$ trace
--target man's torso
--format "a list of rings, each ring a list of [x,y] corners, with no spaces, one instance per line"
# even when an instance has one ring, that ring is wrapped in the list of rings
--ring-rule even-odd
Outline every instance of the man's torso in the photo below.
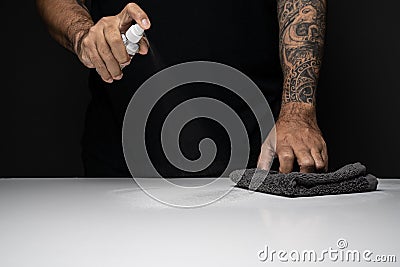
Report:
[[[83,146],[84,155],[98,159],[99,164],[109,165],[116,170],[115,177],[127,172],[122,152],[121,135],[122,124],[126,108],[132,96],[144,81],[161,69],[180,63],[191,61],[210,61],[222,63],[235,68],[247,75],[258,85],[270,103],[272,110],[276,113],[279,107],[281,92],[282,77],[279,60],[278,45],[278,26],[275,0],[209,0],[198,2],[178,0],[166,1],[143,0],[135,2],[149,15],[152,26],[146,33],[151,48],[147,56],[136,55],[129,66],[125,68],[122,80],[107,84],[102,81],[95,71],[91,71],[89,83],[92,95],[92,101],[88,109]],[[202,96],[216,98],[228,103],[232,99],[226,91],[213,85],[201,84],[190,84],[173,92],[158,105],[160,109],[148,124],[149,132],[146,128],[146,137],[157,142],[149,142],[149,152],[155,164],[165,176],[192,176],[185,172],[178,172],[168,164],[160,149],[160,128],[165,117],[178,101]],[[182,137],[181,148],[189,158],[196,158],[198,154],[198,141],[205,137],[215,138],[221,152],[215,163],[206,170],[194,175],[218,175],[230,154],[230,147],[224,138],[226,134],[212,123],[205,121],[200,121],[186,130],[186,135]],[[95,22],[102,17],[114,15],[120,12],[128,2],[120,0],[92,0],[90,11]],[[250,135],[252,151],[249,166],[254,165],[261,145],[259,135],[256,131]],[[234,109],[245,118],[249,109],[239,106]],[[250,117],[247,122],[252,124]]]

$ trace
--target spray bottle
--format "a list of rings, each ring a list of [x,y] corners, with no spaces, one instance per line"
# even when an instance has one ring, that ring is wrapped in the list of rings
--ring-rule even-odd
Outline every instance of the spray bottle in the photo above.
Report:
[[[134,24],[124,33],[126,34],[121,34],[124,43],[126,47],[126,49],[129,55],[132,56],[139,51],[139,47],[138,43],[143,36],[144,32],[144,28],[143,30],[138,24]]]

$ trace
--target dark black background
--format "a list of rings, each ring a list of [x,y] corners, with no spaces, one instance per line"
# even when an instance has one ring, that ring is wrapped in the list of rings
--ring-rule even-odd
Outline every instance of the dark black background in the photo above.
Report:
[[[400,173],[398,152],[400,148],[400,129],[398,116],[400,112],[400,88],[399,83],[400,39],[398,35],[398,13],[400,2],[396,0],[373,1],[365,0],[328,0],[328,22],[324,62],[317,96],[319,123],[327,141],[330,158],[330,168],[334,169],[348,163],[359,161],[367,165],[369,171],[380,177],[399,177]],[[2,1],[1,5],[2,15],[2,74],[0,103],[1,109],[0,177],[42,177],[79,176],[83,174],[80,159],[80,142],[84,121],[84,113],[90,97],[86,81],[87,71],[73,54],[65,50],[50,37],[36,12],[34,1]]]

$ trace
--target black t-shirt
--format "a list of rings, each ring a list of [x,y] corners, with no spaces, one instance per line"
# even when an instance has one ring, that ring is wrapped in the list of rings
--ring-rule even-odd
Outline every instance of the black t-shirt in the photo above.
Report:
[[[276,116],[281,98],[282,72],[280,67],[278,47],[278,28],[276,0],[205,0],[201,1],[173,0],[167,1],[139,0],[135,2],[148,14],[152,26],[146,33],[153,51],[145,56],[135,55],[131,64],[124,69],[124,77],[119,81],[115,81],[111,84],[104,83],[93,69],[90,74],[89,81],[92,97],[87,113],[84,137],[82,141],[84,160],[94,162],[99,166],[99,171],[92,171],[93,164],[87,165],[87,175],[103,176],[100,170],[109,168],[110,172],[104,170],[104,176],[121,176],[129,175],[122,151],[122,125],[125,112],[132,96],[144,81],[163,68],[189,61],[211,61],[226,64],[239,70],[251,78],[263,92]],[[255,128],[253,118],[246,107],[235,106],[235,97],[225,90],[214,85],[197,83],[184,86],[185,90],[177,88],[162,99],[147,126],[152,130],[146,130],[146,139],[150,156],[159,171],[165,176],[219,176],[230,154],[229,140],[223,129],[211,121],[198,119],[182,132],[180,143],[183,154],[189,158],[194,159],[199,156],[198,142],[205,137],[211,137],[217,144],[218,152],[215,162],[202,172],[196,173],[188,173],[176,169],[167,162],[160,145],[160,126],[169,111],[182,101],[193,97],[204,96],[212,97],[232,104],[237,112],[248,122],[251,135],[251,154],[248,166],[255,166],[260,148],[259,131],[250,129]],[[91,0],[90,12],[95,22],[105,16],[117,15],[129,1],[123,0]]]

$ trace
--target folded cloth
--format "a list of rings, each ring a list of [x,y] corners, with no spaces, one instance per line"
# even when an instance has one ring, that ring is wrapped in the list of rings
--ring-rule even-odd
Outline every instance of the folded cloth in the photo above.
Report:
[[[356,193],[373,191],[377,189],[378,181],[376,177],[366,172],[366,167],[358,162],[346,165],[336,171],[328,173],[306,173],[294,172],[287,174],[279,173],[275,171],[267,171],[260,169],[245,169],[232,171],[229,176],[234,183],[235,181],[237,187],[265,193],[289,197],[304,197],[341,194]]]

